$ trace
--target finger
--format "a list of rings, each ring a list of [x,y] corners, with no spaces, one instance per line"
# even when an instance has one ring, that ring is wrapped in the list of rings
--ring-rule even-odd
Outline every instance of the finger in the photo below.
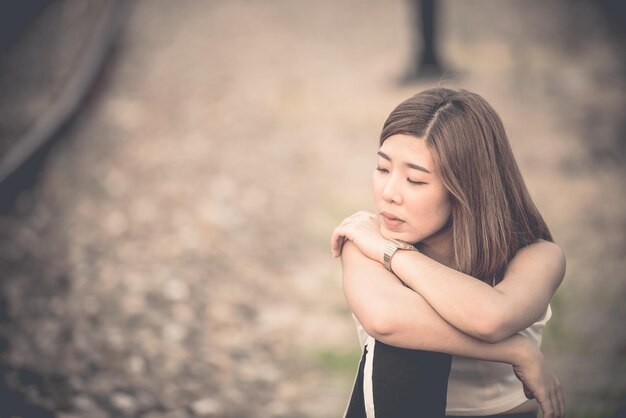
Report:
[[[332,253],[334,257],[338,257],[341,253],[343,245],[345,239],[350,239],[350,229],[346,227],[338,227],[335,228],[331,242]]]
[[[353,221],[359,217],[358,212],[356,213],[344,218],[339,225],[340,226],[355,222]]]
[[[564,405],[561,401],[560,391],[558,390],[557,390],[554,395],[554,400],[558,413],[558,418],[563,418],[563,417],[565,413],[564,409]]]
[[[376,215],[370,212],[364,211],[360,211],[353,215],[352,219],[357,220],[369,220],[373,218],[376,218]]]
[[[331,236],[331,249],[333,256],[337,257],[337,252],[340,248],[342,244],[343,237],[342,233],[343,229],[342,227],[339,227],[335,228],[332,235]]]
[[[336,242],[338,238],[337,232],[337,228],[335,228],[332,233],[330,239],[331,251],[334,257],[335,254],[335,251],[337,244]]]
[[[360,221],[358,220],[360,219],[351,218],[347,218],[338,226],[343,228],[346,227],[351,227],[358,226]]]
[[[559,394],[560,390],[558,381],[554,376],[554,379],[548,390],[548,395],[551,404],[554,411],[554,416],[558,418],[562,418],[563,413],[563,409],[559,398]]]
[[[534,395],[532,391],[525,385],[523,385],[524,392],[527,399],[533,399],[534,397]]]
[[[555,418],[553,411],[551,407],[552,406],[546,405],[548,406],[543,406],[541,407],[542,411],[542,418]]]
[[[555,418],[561,418],[561,415],[557,397],[556,398],[556,393],[550,393],[549,397],[553,410],[553,414]]]
[[[343,220],[342,221],[339,225],[340,226],[344,226],[354,221],[353,220],[351,217],[348,217]]]
[[[360,223],[376,221],[377,219],[376,215],[372,213],[364,211],[359,211],[351,216],[344,219],[341,225],[352,224],[360,224]]]
[[[345,238],[346,237],[339,232],[338,232],[333,242],[332,248],[332,252],[334,257],[338,257],[341,253],[341,252]]]
[[[543,412],[543,418],[554,418],[554,412],[549,396],[548,397],[545,393],[541,396],[537,396],[536,398],[539,403],[541,408]]]
[[[340,240],[339,241],[337,252],[336,258],[337,257],[341,256],[344,244],[346,240],[346,238],[342,236]]]
[[[375,213],[369,212],[362,210],[364,211],[359,212],[359,216],[366,219],[376,219],[377,217]]]
[[[361,218],[366,216],[369,214],[365,211],[361,210],[356,212],[350,217],[353,218]]]
[[[561,412],[561,417],[565,417],[565,402],[561,386],[559,381],[557,379],[557,397]]]

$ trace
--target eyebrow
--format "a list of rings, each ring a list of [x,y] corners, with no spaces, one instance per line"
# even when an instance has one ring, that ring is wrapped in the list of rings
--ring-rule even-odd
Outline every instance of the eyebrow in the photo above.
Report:
[[[425,168],[419,165],[407,162],[405,165],[411,168],[431,174],[432,172]],[[381,151],[378,151],[377,154],[383,158],[391,162],[391,158],[387,155]]]

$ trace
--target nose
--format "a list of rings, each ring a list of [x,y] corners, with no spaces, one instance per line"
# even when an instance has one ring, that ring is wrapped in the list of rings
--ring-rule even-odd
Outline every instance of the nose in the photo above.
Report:
[[[388,179],[384,186],[383,190],[382,197],[387,203],[391,203],[402,204],[402,196],[399,181],[396,179],[398,175],[391,175]]]

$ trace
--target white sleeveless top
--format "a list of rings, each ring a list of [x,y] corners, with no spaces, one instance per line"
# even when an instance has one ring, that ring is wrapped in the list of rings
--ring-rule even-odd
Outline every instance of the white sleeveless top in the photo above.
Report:
[[[512,366],[508,364],[478,360],[457,356],[453,356],[448,385],[446,415],[492,415],[507,411],[527,401],[522,384],[514,374]],[[539,320],[520,333],[528,337],[539,347],[541,344],[543,328],[552,315],[549,304],[546,312]]]
[[[457,356],[453,356],[448,385],[446,415],[492,415],[507,411],[523,403],[527,400],[524,393],[522,384],[515,376],[511,365],[503,363],[484,361]],[[374,418],[374,412],[371,379],[372,355],[366,357],[364,376],[364,397],[366,414],[368,418]],[[539,347],[541,343],[543,328],[552,315],[549,304],[546,312],[539,320],[520,333],[528,337]],[[357,331],[361,345],[368,347],[368,353],[373,353],[374,339],[366,333],[356,317],[352,315],[356,323]]]

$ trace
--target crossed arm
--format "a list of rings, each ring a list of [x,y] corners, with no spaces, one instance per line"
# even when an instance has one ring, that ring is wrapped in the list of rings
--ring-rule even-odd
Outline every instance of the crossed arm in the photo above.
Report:
[[[498,344],[487,343],[462,332],[443,319],[424,298],[417,293],[407,288],[391,273],[378,263],[363,255],[353,243],[348,241],[344,246],[342,254],[343,286],[345,296],[350,308],[369,335],[387,344],[399,347],[443,352],[472,358],[516,364],[525,353],[526,346],[522,346],[525,338],[520,335],[513,336]]]
[[[544,417],[561,417],[564,410],[564,403],[558,379],[551,373],[542,354],[533,342],[520,334],[514,334],[497,343],[489,343],[464,333],[448,322],[420,295],[402,284],[395,275],[389,272],[378,262],[366,256],[350,241],[346,241],[341,255],[344,293],[349,306],[368,334],[384,343],[398,347],[436,351],[483,360],[507,363],[512,365],[517,376],[523,382],[527,396],[536,398],[544,413]]]
[[[530,326],[544,314],[551,298],[563,279],[565,271],[565,259],[562,251],[556,244],[546,241],[539,241],[519,250],[510,263],[501,282],[494,287],[435,261],[424,255],[416,252],[398,251],[392,259],[392,269],[399,278],[422,297],[445,319],[459,329],[468,334],[487,342],[498,342]]]
[[[352,254],[346,256],[357,264],[363,263],[380,274],[373,275],[366,271],[367,279],[361,278],[361,286],[370,286],[370,277],[379,275],[397,277],[422,297],[439,316],[459,330],[474,337],[487,342],[501,341],[528,327],[544,314],[551,298],[563,279],[565,271],[565,260],[562,250],[554,243],[542,240],[527,246],[518,251],[509,264],[502,281],[494,287],[442,264],[418,252],[399,251],[393,256],[391,266],[395,276],[383,268],[382,261],[386,240],[380,233],[380,226],[374,215],[361,211],[344,220],[334,231],[331,240],[334,256],[341,255],[346,268],[342,247],[357,245],[351,252],[358,250],[363,257],[359,258]],[[392,322],[398,319],[390,312],[399,310],[398,303],[388,310],[387,302],[377,297],[372,303],[378,314],[375,318],[375,328],[382,329],[391,327],[398,328],[399,324]],[[368,326],[367,319],[362,324]],[[354,291],[358,292],[356,284]]]

